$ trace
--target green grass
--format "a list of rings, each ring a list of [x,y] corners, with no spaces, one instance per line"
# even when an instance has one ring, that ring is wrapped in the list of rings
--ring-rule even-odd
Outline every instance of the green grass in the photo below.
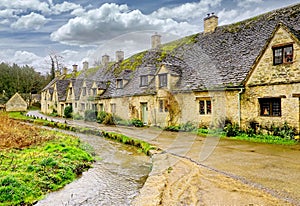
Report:
[[[199,129],[198,130],[196,133],[200,136],[217,136],[222,138],[238,140],[253,142],[262,143],[272,144],[285,145],[293,145],[298,144],[298,141],[292,139],[288,139],[276,136],[271,135],[263,134],[252,135],[250,136],[245,133],[241,133],[236,136],[232,137],[228,137],[226,136],[224,131],[220,130],[219,130]]]
[[[112,132],[108,132],[102,131],[102,135],[107,138],[120,142],[124,144],[126,144],[134,146],[140,149],[138,151],[142,152],[148,155],[150,155],[150,150],[152,150],[156,149],[155,147],[144,141],[130,137],[126,136],[125,135]]]
[[[23,112],[10,112],[8,113],[9,117],[9,118],[19,120],[29,120],[33,118],[29,117],[28,117],[23,114]]]
[[[87,152],[83,148],[87,148],[79,139],[61,133],[48,131],[43,131],[42,136],[54,135],[55,139],[44,143],[41,145],[32,146],[25,149],[12,149],[0,151],[0,205],[30,205],[43,198],[46,193],[60,189],[73,180],[84,171],[91,167],[94,158]]]

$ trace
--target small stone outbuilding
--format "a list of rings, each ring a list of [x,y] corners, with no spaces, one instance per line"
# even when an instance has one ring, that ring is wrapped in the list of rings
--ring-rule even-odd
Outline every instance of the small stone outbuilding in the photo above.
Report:
[[[20,94],[17,93],[11,97],[6,104],[6,110],[7,112],[18,111],[25,111],[27,110],[27,106],[28,106],[26,101],[22,98]]]

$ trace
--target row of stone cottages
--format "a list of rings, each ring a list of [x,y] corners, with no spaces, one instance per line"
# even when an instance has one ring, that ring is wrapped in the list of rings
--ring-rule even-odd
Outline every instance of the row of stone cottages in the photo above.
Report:
[[[78,77],[68,78],[66,72],[56,77],[42,92],[41,105],[42,112],[50,114],[55,110],[62,116],[65,106],[72,105],[74,113],[83,114],[86,109],[93,109],[113,113],[124,119],[140,118],[145,124],[161,126],[185,123],[189,121],[202,125],[214,125],[222,123],[225,118],[229,119],[243,127],[247,127],[251,121],[264,126],[272,124],[281,125],[286,122],[299,130],[300,118],[299,106],[300,90],[300,4],[269,12],[263,15],[234,24],[222,26],[218,26],[218,17],[212,13],[204,19],[204,31],[186,39],[194,39],[185,44],[181,44],[158,62],[159,56],[161,56],[164,45],[160,45],[160,36],[155,34],[152,38],[152,49],[144,52],[142,63],[134,71],[125,69],[117,75],[114,71],[121,64],[123,52],[117,52],[116,63],[108,63],[108,56],[102,56],[102,67],[96,72],[89,75],[88,63],[84,62],[83,70]],[[77,71],[78,66],[74,65],[74,75]]]

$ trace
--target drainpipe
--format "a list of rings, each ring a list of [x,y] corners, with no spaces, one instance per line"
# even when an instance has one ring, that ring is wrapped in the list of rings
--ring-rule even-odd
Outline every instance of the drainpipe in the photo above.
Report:
[[[241,126],[241,95],[244,91],[244,88],[240,88],[240,90],[238,94],[238,124],[240,128]]]

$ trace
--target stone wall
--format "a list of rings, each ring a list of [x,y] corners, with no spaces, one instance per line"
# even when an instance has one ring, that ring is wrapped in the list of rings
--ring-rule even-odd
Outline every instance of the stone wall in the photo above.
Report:
[[[291,84],[273,85],[265,86],[247,87],[244,94],[242,96],[241,107],[242,121],[244,128],[248,125],[250,121],[254,121],[258,122],[262,126],[269,126],[273,124],[280,126],[285,122],[299,130],[299,113],[300,115],[299,106],[299,97],[293,97],[293,93],[299,93],[300,89],[300,83],[295,84]],[[259,98],[263,98],[266,97],[281,97],[281,116],[277,117],[265,116],[261,116],[260,111]]]
[[[249,78],[247,82],[247,86],[259,85],[274,84],[296,82],[300,82],[300,64],[299,60],[300,56],[300,47],[291,36],[291,34],[284,29],[285,28],[280,27],[269,44],[258,63],[254,68],[250,78]],[[288,63],[276,65],[273,65],[273,51],[272,47],[279,45],[290,44],[288,43],[293,43],[293,63]]]

